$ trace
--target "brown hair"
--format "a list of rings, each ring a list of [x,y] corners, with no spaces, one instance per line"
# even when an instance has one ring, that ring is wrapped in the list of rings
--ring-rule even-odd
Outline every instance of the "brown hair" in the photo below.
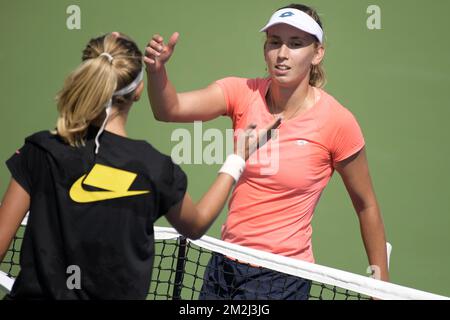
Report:
[[[321,88],[325,86],[326,82],[326,77],[322,62],[323,60],[317,65],[312,65],[310,71],[310,75],[309,84],[312,86]],[[317,12],[314,8],[301,4],[291,4],[289,5],[278,9],[278,10],[290,8],[299,10],[304,12],[313,18],[319,25],[323,30],[323,25]],[[317,48],[321,44],[317,38],[315,44]]]
[[[117,37],[111,33],[90,40],[82,54],[82,62],[65,80],[63,88],[58,94],[56,98],[59,115],[56,126],[56,133],[72,146],[79,146],[84,145],[84,138],[90,123],[105,116],[105,107],[114,92],[124,87],[133,81],[138,75],[142,68],[142,54],[133,40],[122,34]],[[120,105],[131,101],[134,91],[124,96],[113,97],[113,104]],[[112,56],[114,60],[110,62],[107,56],[101,54],[105,52]]]

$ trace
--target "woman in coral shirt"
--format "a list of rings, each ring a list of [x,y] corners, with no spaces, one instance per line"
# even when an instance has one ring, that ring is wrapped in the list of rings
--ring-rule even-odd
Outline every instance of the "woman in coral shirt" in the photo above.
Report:
[[[279,116],[283,117],[276,139],[272,139],[257,152],[250,157],[245,170],[235,187],[229,203],[228,217],[222,229],[222,239],[229,242],[314,263],[311,241],[311,219],[321,194],[335,170],[339,172],[346,187],[360,221],[362,237],[370,265],[378,266],[380,280],[388,280],[386,241],[382,219],[370,177],[366,156],[364,139],[359,126],[353,115],[322,88],[325,81],[322,63],[325,51],[323,43],[324,36],[321,22],[315,10],[303,5],[290,5],[276,11],[262,30],[267,36],[264,46],[264,55],[269,77],[250,79],[230,77],[219,80],[205,88],[196,91],[177,93],[167,76],[165,64],[170,58],[178,39],[178,33],[174,33],[166,44],[161,36],[155,34],[147,46],[145,60],[148,72],[148,89],[150,102],[156,119],[171,122],[207,121],[224,114],[232,118],[234,130],[246,128],[249,124],[264,125]],[[200,299],[304,299],[308,297],[311,283],[303,279],[282,275],[275,272],[241,264],[219,255],[214,255],[208,266]],[[262,160],[264,153],[270,160],[270,167]]]

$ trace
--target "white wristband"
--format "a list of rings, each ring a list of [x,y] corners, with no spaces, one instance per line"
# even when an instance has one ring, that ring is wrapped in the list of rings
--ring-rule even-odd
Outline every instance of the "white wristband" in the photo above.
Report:
[[[237,182],[238,180],[245,168],[245,161],[241,156],[234,154],[230,154],[219,171],[219,173],[225,173],[229,175]]]

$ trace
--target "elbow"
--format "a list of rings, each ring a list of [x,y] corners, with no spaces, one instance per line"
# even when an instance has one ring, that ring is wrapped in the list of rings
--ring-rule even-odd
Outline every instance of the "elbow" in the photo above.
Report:
[[[197,234],[193,234],[189,236],[186,237],[191,240],[196,240],[200,239],[202,235]]]
[[[185,234],[184,235],[184,236],[192,240],[197,240],[201,238],[205,233],[205,232],[200,231],[196,230],[193,230]]]
[[[154,117],[157,121],[166,122],[176,122],[177,120],[177,114],[178,114],[177,110],[179,110],[178,106],[177,105],[173,105],[170,107],[165,106],[167,107],[152,108],[153,113]]]
[[[171,118],[169,114],[166,114],[154,113],[154,117],[157,121],[164,122],[171,122],[172,119]]]
[[[188,238],[192,240],[197,240],[201,238],[206,232],[207,231],[203,228],[199,227],[193,227],[188,230],[184,230],[184,232],[181,232],[179,233]]]

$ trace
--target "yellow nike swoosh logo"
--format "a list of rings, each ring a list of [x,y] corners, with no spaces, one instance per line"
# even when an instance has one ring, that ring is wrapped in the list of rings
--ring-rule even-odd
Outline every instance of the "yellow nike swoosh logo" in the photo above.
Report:
[[[75,182],[72,186],[69,193],[71,199],[76,202],[81,203],[87,203],[132,196],[145,194],[151,192],[147,190],[129,191],[130,187],[137,176],[137,174],[123,170],[118,169],[99,164],[95,164],[93,168],[88,175],[84,175],[77,180]],[[85,185],[88,185],[108,191],[88,191],[83,189],[83,179]]]

